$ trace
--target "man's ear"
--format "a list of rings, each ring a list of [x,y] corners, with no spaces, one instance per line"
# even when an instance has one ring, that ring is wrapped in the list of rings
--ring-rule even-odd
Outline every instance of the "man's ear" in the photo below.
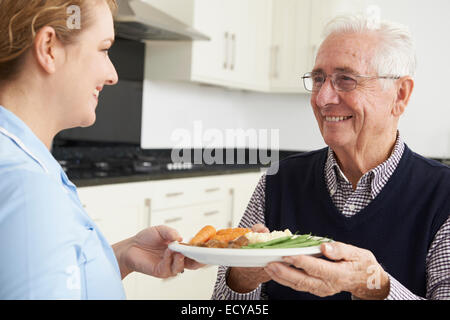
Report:
[[[414,86],[414,81],[411,77],[407,76],[403,77],[398,80],[397,91],[397,95],[393,110],[392,111],[393,115],[398,117],[399,116],[403,114],[409,102]]]
[[[56,71],[56,59],[57,55],[61,49],[60,44],[55,31],[53,27],[45,26],[38,31],[36,35],[32,50],[35,57],[36,57],[38,64],[44,72],[51,74]]]

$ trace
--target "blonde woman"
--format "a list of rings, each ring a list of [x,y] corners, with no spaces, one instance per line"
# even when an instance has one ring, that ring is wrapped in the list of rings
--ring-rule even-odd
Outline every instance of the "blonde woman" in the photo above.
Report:
[[[175,230],[162,226],[147,229],[111,247],[81,205],[76,190],[50,152],[53,138],[61,130],[81,126],[91,126],[95,121],[95,111],[103,86],[117,84],[118,76],[108,56],[108,50],[114,43],[113,13],[116,8],[115,0],[1,0],[0,5],[0,104],[0,258],[0,299],[124,299],[125,295],[121,280],[131,272],[136,271],[163,278],[173,276],[187,268],[194,269],[201,265],[167,249],[167,243],[182,239]]]

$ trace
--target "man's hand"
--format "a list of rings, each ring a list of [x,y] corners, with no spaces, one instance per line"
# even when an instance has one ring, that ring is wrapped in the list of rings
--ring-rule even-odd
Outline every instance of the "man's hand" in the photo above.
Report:
[[[160,278],[166,278],[175,276],[179,273],[184,271],[185,268],[194,270],[204,266],[195,261],[185,257],[182,254],[174,252],[168,249],[168,244],[174,241],[181,241],[182,239],[176,230],[166,226],[157,226],[144,229],[132,238],[125,240],[113,246],[117,258],[120,266],[122,277],[123,279],[129,273],[134,271]]]
[[[257,268],[235,267],[231,267],[228,276],[226,280],[228,287],[237,292],[242,293],[247,293],[252,291],[257,288],[260,284],[271,280],[270,276],[264,271],[264,268]],[[269,233],[269,229],[261,224],[257,224],[252,227],[252,232]]]
[[[275,262],[268,265],[265,270],[272,279],[281,284],[298,291],[308,292],[321,297],[333,295],[342,291],[346,291],[351,293],[356,297],[362,299],[383,299],[388,296],[390,287],[388,275],[378,263],[375,257],[370,251],[346,244],[338,242],[326,243],[321,245],[321,251],[326,257],[335,261],[330,261],[310,256],[300,256],[284,257],[285,263]]]

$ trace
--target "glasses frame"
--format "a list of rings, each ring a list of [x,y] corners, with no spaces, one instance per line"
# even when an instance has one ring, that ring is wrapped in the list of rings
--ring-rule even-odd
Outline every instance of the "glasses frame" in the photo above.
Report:
[[[357,75],[346,72],[338,72],[330,74],[323,73],[317,72],[308,72],[302,76],[303,84],[306,91],[311,92],[317,92],[321,89],[323,84],[325,83],[327,78],[329,78],[333,87],[336,91],[349,92],[355,90],[359,83],[356,79],[354,88],[348,90],[344,90],[336,87],[336,76],[342,74],[354,77],[355,78],[363,78],[367,80],[380,79],[386,79],[397,80],[402,77],[398,75],[383,75],[379,76],[361,75]],[[321,74],[325,76],[325,80],[318,90],[309,90],[306,85],[306,79],[311,78],[315,74]]]

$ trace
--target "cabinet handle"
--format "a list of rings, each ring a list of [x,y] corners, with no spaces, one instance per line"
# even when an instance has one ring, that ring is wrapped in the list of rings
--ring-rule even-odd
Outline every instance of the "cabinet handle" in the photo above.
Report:
[[[229,40],[229,36],[228,32],[225,32],[224,35],[224,55],[223,68],[226,69],[228,68],[228,58]]]
[[[164,220],[165,225],[166,224],[173,223],[179,221],[183,220],[182,219],[182,217],[177,217],[173,218]]]
[[[146,198],[144,202],[145,207],[147,212],[146,211],[147,217],[147,226],[150,227],[151,225],[151,200],[150,198]]]
[[[230,70],[234,70],[235,66],[236,54],[236,35],[234,34],[233,33],[231,37],[232,43],[232,57],[231,61]]]
[[[219,210],[216,210],[212,211],[206,212],[205,211],[204,216],[210,216],[220,213],[220,212]]]
[[[166,194],[166,197],[175,197],[180,196],[184,194],[183,192],[173,192],[175,193],[170,193]]]
[[[214,188],[205,189],[205,192],[208,193],[219,191],[221,189],[218,187]]]
[[[274,45],[271,50],[272,60],[272,69],[270,77],[275,79],[278,78],[278,59],[279,47],[278,45]]]

